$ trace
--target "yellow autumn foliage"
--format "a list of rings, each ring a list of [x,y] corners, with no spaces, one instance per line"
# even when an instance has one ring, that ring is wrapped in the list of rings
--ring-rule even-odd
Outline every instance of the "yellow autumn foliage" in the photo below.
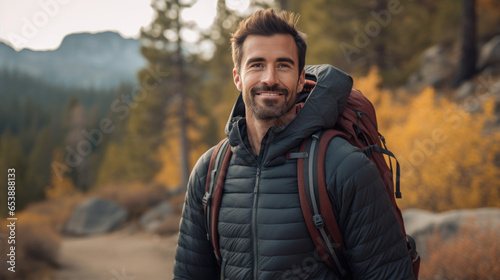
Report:
[[[179,129],[177,122],[177,118],[167,118],[166,122],[167,132],[167,140],[165,144],[160,147],[158,155],[162,163],[162,167],[156,176],[154,181],[162,184],[171,189],[177,188],[181,183],[180,149],[179,151],[180,144]],[[195,105],[189,100],[187,104],[188,111],[186,113],[188,119],[195,120],[196,123],[188,127],[187,134],[189,149],[189,158],[190,168],[192,168],[200,156],[209,148],[203,141],[203,134],[198,128],[208,126],[208,120],[200,117],[196,117]]]
[[[445,98],[437,98],[435,91],[430,87],[417,94],[390,91],[379,88],[380,78],[375,68],[365,77],[355,79],[355,87],[361,90],[373,103],[376,109],[380,133],[386,137],[388,147],[396,156],[401,166],[401,182],[403,198],[397,202],[402,208],[415,207],[438,211],[460,208],[470,208],[490,206],[500,207],[500,167],[496,162],[500,156],[500,130],[490,128],[489,124],[495,121],[493,100],[480,101],[484,99],[484,93],[479,100],[468,100],[469,103],[477,104],[478,112],[470,113],[471,106],[454,103]]]
[[[67,177],[65,173],[70,168],[60,162],[64,162],[62,152],[58,149],[54,150],[53,162],[51,168],[51,184],[44,189],[46,198],[52,200],[70,197],[78,194],[79,193],[74,184],[71,178]]]

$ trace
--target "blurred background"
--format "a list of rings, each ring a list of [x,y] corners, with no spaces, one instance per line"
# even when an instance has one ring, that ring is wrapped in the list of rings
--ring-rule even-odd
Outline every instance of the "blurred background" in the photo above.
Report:
[[[351,0],[309,0],[160,0],[94,1],[66,0],[14,1],[0,0],[0,169],[1,175],[0,210],[3,225],[0,229],[1,261],[8,253],[7,169],[15,168],[16,265],[15,274],[7,270],[11,265],[5,261],[0,262],[0,279],[170,279],[182,204],[189,173],[199,156],[224,137],[224,126],[238,93],[233,83],[229,39],[238,21],[258,9],[271,7],[293,11],[302,15],[298,26],[308,37],[307,64],[330,63],[355,77],[354,85],[374,103],[381,132],[401,165],[402,198],[397,202],[404,211],[407,231],[415,237],[422,257],[421,279],[500,279],[500,96],[500,6],[496,0]]]

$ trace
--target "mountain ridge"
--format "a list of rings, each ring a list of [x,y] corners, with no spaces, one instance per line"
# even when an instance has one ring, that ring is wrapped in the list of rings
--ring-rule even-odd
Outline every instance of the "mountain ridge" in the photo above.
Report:
[[[121,83],[136,83],[136,77],[137,71],[146,65],[146,59],[140,54],[140,42],[136,39],[124,38],[116,32],[107,31],[98,33],[76,33],[67,35],[63,40],[58,48],[54,50],[38,51],[27,49],[17,51],[4,42],[0,42],[0,68],[23,73],[55,85],[79,88],[83,87],[106,88],[116,87]]]

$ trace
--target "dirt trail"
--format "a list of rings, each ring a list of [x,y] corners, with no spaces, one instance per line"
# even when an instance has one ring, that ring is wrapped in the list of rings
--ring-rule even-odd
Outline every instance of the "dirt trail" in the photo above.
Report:
[[[139,233],[131,234],[122,231],[110,234],[83,238],[63,238],[60,256],[60,262],[62,267],[56,274],[55,280],[168,280],[172,279],[173,262],[177,236],[161,237],[145,233]]]

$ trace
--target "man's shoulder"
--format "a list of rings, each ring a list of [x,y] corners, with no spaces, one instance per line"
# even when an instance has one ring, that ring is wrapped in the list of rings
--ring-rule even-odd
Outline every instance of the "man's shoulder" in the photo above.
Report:
[[[355,146],[350,143],[345,139],[339,136],[338,137],[334,137],[330,142],[328,146],[327,151],[326,158],[337,157],[344,157],[350,155],[350,154],[363,153],[360,148]]]
[[[215,150],[216,146],[214,146],[209,149],[202,155],[199,158],[193,169],[193,171],[200,174],[207,173],[208,171],[210,161],[213,154]]]
[[[379,171],[375,165],[359,147],[354,146],[344,139],[337,137],[333,139],[328,147],[325,162],[326,180],[329,185],[329,190],[334,197],[345,198],[353,197],[357,193],[370,186],[371,189],[374,184],[379,184],[383,186],[383,182],[380,178]],[[372,188],[382,191],[384,187],[377,188]],[[372,191],[368,192],[361,192],[373,194],[375,192]],[[336,203],[342,203],[339,199]]]
[[[328,148],[326,152],[325,160],[325,164],[330,167],[327,169],[346,172],[347,171],[354,171],[359,169],[370,163],[370,159],[366,156],[360,148],[353,145],[343,138],[341,137],[335,137],[329,144]]]
[[[216,147],[213,147],[208,150],[201,156],[199,158],[192,170],[190,175],[189,182],[189,186],[190,192],[195,192],[201,195],[204,190],[205,183],[209,167],[210,159]]]

